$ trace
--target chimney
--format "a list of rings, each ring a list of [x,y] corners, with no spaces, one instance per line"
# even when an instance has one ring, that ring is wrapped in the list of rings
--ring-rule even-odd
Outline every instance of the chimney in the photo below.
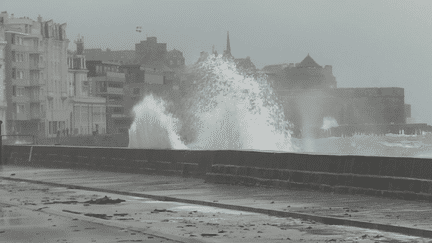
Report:
[[[38,23],[39,22],[42,22],[43,20],[40,14],[37,18]]]
[[[79,34],[77,41],[75,41],[75,42],[77,46],[77,55],[82,55],[84,50],[84,43],[83,41],[84,37],[81,37]]]

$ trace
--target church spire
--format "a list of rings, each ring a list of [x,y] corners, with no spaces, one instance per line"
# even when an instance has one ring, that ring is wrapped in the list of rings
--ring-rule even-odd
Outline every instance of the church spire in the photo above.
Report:
[[[231,54],[230,42],[229,37],[229,31],[227,31],[227,45],[225,53],[225,55],[229,56],[233,56]]]

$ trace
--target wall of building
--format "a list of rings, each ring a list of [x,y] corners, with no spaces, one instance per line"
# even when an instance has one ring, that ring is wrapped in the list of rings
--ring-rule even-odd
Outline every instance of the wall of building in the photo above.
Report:
[[[177,68],[181,67],[185,65],[185,58],[183,57],[183,53],[180,51],[175,49],[167,52],[165,65],[169,67],[170,68]]]
[[[135,50],[136,60],[141,64],[164,64],[167,53],[167,44],[165,43],[157,43],[157,38],[155,37],[147,37],[147,41],[142,41],[139,43],[135,44]]]
[[[53,128],[53,122],[65,123],[68,116],[66,110],[67,104],[66,100],[68,80],[67,71],[67,49],[69,42],[65,33],[66,24],[56,24],[52,20],[43,22],[40,16],[37,21],[26,18],[19,18],[9,17],[5,11],[1,15],[7,27],[2,30],[9,30],[5,35],[7,42],[5,51],[6,63],[5,67],[6,77],[6,101],[8,106],[6,114],[7,130],[11,133],[32,134],[46,137]]]
[[[5,69],[5,58],[6,53],[4,49],[7,43],[5,38],[4,27],[5,26],[0,25],[0,119],[2,123],[0,128],[3,135],[7,135],[6,124],[7,120],[6,119],[6,110],[7,106],[5,92],[5,84],[6,80]]]
[[[110,134],[117,133],[126,133],[129,127],[128,123],[123,121],[128,118],[124,112],[124,108],[123,104],[124,100],[124,94],[125,74],[119,72],[121,69],[119,63],[114,63],[98,61],[90,61],[88,66],[89,70],[88,77],[90,83],[92,87],[92,95],[107,98],[106,109],[106,132]]]
[[[332,65],[326,65],[323,67],[318,64],[307,54],[307,57],[299,63],[296,64],[292,63],[288,64],[272,65],[265,66],[262,70],[265,73],[269,74],[270,79],[274,81],[277,88],[284,89],[311,89],[332,88],[336,88],[337,84],[336,79],[332,72]]]
[[[404,90],[401,88],[340,88],[336,89],[296,90],[278,91],[284,105],[286,118],[299,128],[311,126],[312,127],[322,127],[324,117],[332,117],[341,125],[368,124],[402,124],[406,123],[404,111]]]

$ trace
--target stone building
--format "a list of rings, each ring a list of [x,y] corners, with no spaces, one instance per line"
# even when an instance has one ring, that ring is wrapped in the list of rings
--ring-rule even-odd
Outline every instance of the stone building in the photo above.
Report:
[[[278,88],[283,89],[313,89],[332,88],[336,88],[337,84],[336,79],[332,72],[332,65],[326,65],[323,67],[316,63],[314,59],[308,54],[301,62],[296,64],[292,63],[288,64],[272,65],[265,66],[262,71],[268,75],[269,79],[273,80]]]
[[[304,129],[308,127],[314,127],[318,128],[322,126],[324,117],[330,117],[335,119],[338,125],[358,125],[363,124],[367,125],[406,124],[404,96],[404,88],[389,87],[387,88],[347,88],[325,89],[297,89],[277,90],[278,95],[282,98],[286,117],[293,125],[299,129]]]
[[[165,64],[165,62],[167,54],[167,44],[165,43],[157,43],[157,38],[155,37],[147,37],[147,40],[143,41],[139,43],[135,44],[135,56],[137,63],[141,64],[150,65],[161,65]]]

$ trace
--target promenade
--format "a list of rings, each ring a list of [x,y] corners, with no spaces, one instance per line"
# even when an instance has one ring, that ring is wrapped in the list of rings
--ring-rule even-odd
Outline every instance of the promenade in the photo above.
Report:
[[[271,188],[236,186],[205,183],[204,179],[169,176],[134,174],[97,171],[27,167],[21,167],[8,165],[1,168],[0,179],[47,183],[53,185],[73,188],[115,193],[132,196],[141,196],[157,200],[199,204],[209,206],[267,214],[282,217],[291,217],[320,222],[327,224],[337,224],[351,226],[359,226],[363,224],[364,228],[384,230],[382,227],[387,226],[390,232],[413,235],[432,239],[432,211],[430,202],[410,201],[361,195],[334,194],[315,191],[283,190]]]

